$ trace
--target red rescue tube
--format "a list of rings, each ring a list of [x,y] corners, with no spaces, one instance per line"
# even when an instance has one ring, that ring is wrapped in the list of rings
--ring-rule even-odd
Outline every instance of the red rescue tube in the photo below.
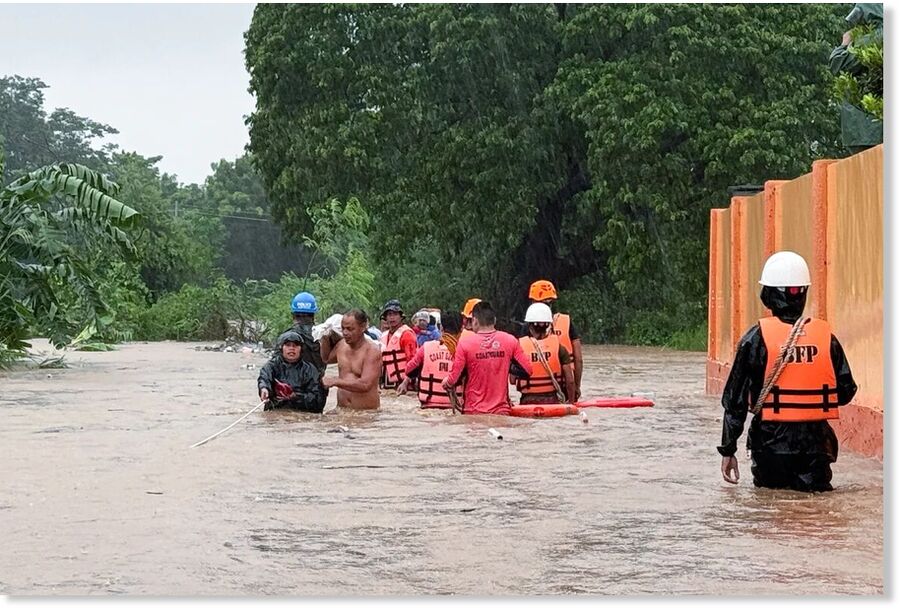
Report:
[[[642,397],[607,397],[601,398],[589,399],[577,402],[576,406],[580,408],[594,407],[607,408],[621,408],[644,407],[651,407],[655,405],[652,400]]]
[[[511,407],[510,415],[516,417],[539,418],[559,417],[579,414],[581,408],[621,408],[650,407],[654,406],[654,401],[641,397],[607,397],[605,398],[597,398],[580,401],[575,404],[538,404],[520,405]]]
[[[514,417],[540,418],[559,417],[570,415],[578,415],[579,409],[576,405],[566,404],[533,404],[529,405],[525,405],[511,406],[510,415]]]

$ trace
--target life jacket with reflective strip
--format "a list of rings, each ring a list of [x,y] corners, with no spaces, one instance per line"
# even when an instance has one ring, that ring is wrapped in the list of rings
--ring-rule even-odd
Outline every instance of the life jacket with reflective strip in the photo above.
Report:
[[[832,332],[826,321],[813,318],[804,327],[794,347],[786,356],[787,363],[763,403],[762,416],[763,421],[799,422],[839,419],[836,378],[830,352]],[[767,350],[767,360],[764,380],[775,367],[775,362],[792,329],[792,325],[783,322],[776,317],[769,317],[759,320],[763,341]]]
[[[542,363],[535,347],[535,343],[529,335],[519,339],[521,346],[531,362],[531,377],[527,379],[516,379],[516,388],[523,394],[555,394],[555,388],[545,367]],[[560,340],[556,335],[550,333],[546,338],[537,340],[538,344],[546,359],[550,369],[561,388],[565,388],[562,373],[562,366],[559,358]]]
[[[570,337],[570,318],[569,314],[557,313],[554,314],[552,328],[553,332],[559,339],[562,344],[570,354],[574,354],[573,346]]]
[[[452,366],[453,358],[448,348],[440,341],[428,341],[422,345],[424,358],[418,384],[418,398],[422,406],[444,408],[449,408],[451,404],[449,395],[443,388],[441,384],[449,374]],[[457,394],[461,393],[461,386],[457,385]]]
[[[394,389],[404,380],[407,360],[406,354],[400,344],[401,337],[407,331],[411,331],[409,326],[403,324],[392,333],[385,332],[380,339],[382,346],[382,373],[380,381],[380,387],[388,389]]]

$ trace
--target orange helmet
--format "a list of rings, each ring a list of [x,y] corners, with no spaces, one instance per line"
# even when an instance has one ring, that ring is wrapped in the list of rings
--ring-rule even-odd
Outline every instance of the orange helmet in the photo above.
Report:
[[[467,300],[461,314],[466,317],[472,317],[472,311],[475,305],[481,302],[481,298],[471,298]]]
[[[556,290],[552,282],[545,280],[538,280],[531,284],[529,291],[529,299],[533,301],[543,301],[549,299],[556,299],[558,298]]]

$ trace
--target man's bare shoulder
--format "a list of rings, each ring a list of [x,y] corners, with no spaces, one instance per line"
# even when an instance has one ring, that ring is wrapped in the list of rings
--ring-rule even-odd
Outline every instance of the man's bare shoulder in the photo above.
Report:
[[[366,344],[367,355],[371,357],[375,355],[380,359],[381,357],[381,349],[379,345],[367,339],[363,342]]]
[[[356,354],[360,354],[366,357],[370,357],[376,354],[380,359],[381,355],[381,350],[379,345],[370,340],[363,338],[357,345],[353,346],[348,345],[345,341],[342,341],[340,345],[346,350],[351,351]]]

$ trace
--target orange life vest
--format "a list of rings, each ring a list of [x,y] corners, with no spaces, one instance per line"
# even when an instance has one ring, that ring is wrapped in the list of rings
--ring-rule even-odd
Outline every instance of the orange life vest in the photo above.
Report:
[[[556,392],[550,376],[541,362],[532,337],[528,336],[519,339],[522,348],[531,361],[531,377],[527,379],[516,379],[516,388],[523,394],[552,394]],[[562,373],[562,367],[559,357],[560,339],[553,334],[548,334],[547,338],[536,340],[544,354],[550,369],[561,388],[565,387]]]
[[[449,374],[453,360],[449,350],[441,341],[428,341],[423,344],[424,358],[418,384],[418,398],[423,407],[449,408],[451,404],[449,394],[445,392],[441,384]],[[457,393],[461,391],[458,386]]]
[[[394,389],[404,380],[407,360],[406,354],[400,344],[401,337],[407,331],[412,331],[408,325],[404,324],[392,333],[385,332],[380,339],[383,347],[382,352],[382,374],[380,382],[380,387],[388,389]]]
[[[823,320],[812,319],[803,329],[794,348],[786,357],[787,362],[771,391],[763,403],[762,416],[763,421],[799,422],[806,421],[816,421],[839,418],[836,378],[830,352],[832,334],[829,324]],[[773,369],[778,356],[793,327],[773,316],[759,320],[763,340],[767,350],[767,360],[764,380]]]
[[[553,332],[560,340],[561,344],[565,347],[568,352],[573,355],[574,353],[572,342],[570,336],[570,317],[568,314],[556,313],[553,318],[553,322],[552,326]]]

